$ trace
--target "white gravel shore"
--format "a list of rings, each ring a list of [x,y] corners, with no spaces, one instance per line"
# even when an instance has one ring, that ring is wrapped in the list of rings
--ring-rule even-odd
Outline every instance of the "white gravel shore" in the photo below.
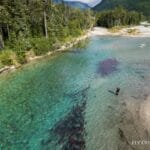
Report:
[[[104,36],[108,35],[113,36],[123,36],[138,37],[150,37],[150,26],[138,25],[140,26],[126,27],[125,27],[115,32],[112,32],[106,28],[100,27],[94,27],[92,31],[90,33],[91,36],[96,36],[94,35],[100,36]],[[130,30],[134,30],[137,32],[135,33],[129,33]]]

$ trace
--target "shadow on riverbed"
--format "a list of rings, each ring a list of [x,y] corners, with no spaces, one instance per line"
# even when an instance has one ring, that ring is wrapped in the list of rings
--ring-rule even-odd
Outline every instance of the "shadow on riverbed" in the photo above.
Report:
[[[86,98],[87,91],[89,90],[90,86],[89,84],[89,86],[81,90],[74,93],[68,93],[63,95],[69,97],[73,100],[79,100],[79,97],[81,97],[82,101],[85,97]]]
[[[85,124],[85,120],[84,118],[86,106],[87,96],[87,90],[90,88],[88,87],[84,89],[75,93],[70,94],[66,94],[70,97],[74,99],[74,98],[81,97],[80,101],[77,102],[71,110],[66,116],[66,117],[60,120],[49,132],[49,137],[46,139],[44,139],[41,141],[42,149],[47,149],[51,147],[49,147],[52,143],[54,144],[55,142],[55,145],[60,145],[62,150],[84,150],[85,148],[85,140],[84,138],[85,134],[85,130],[84,126]]]

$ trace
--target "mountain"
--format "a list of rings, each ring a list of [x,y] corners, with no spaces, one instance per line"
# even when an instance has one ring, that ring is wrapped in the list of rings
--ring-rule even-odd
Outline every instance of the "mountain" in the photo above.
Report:
[[[79,3],[84,5],[85,4],[89,6],[89,7],[93,7],[100,3],[102,0],[64,0],[66,2],[79,2]],[[54,1],[58,1],[58,2],[63,0],[54,0]],[[72,4],[71,3],[71,5],[72,5]],[[76,5],[76,4],[75,3],[75,5]],[[78,5],[77,6],[78,8]],[[80,7],[80,6],[79,5],[79,7]],[[82,7],[82,6],[81,5],[81,7]]]
[[[65,5],[66,4],[72,7],[82,9],[87,9],[91,8],[88,4],[76,1],[65,1]]]
[[[72,7],[82,9],[90,9],[91,7],[87,4],[82,2],[76,1],[64,1],[65,4]],[[54,0],[54,2],[59,3],[63,2],[61,1],[63,0]]]
[[[118,6],[122,6],[127,9],[130,10],[134,10],[140,12],[142,12],[145,16],[150,17],[150,0],[102,0],[102,2],[97,5],[92,9],[98,11],[112,9]]]

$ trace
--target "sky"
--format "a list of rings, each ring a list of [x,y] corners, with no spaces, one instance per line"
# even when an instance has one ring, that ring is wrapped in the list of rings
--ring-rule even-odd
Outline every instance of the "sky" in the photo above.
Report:
[[[92,7],[93,7],[102,1],[103,0],[64,0],[67,1],[77,1],[85,3]]]

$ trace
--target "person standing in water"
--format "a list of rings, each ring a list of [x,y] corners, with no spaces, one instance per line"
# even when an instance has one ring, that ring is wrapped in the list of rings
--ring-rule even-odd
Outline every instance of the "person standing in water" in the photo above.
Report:
[[[119,89],[117,86],[115,94],[118,96],[120,91],[120,87]]]

